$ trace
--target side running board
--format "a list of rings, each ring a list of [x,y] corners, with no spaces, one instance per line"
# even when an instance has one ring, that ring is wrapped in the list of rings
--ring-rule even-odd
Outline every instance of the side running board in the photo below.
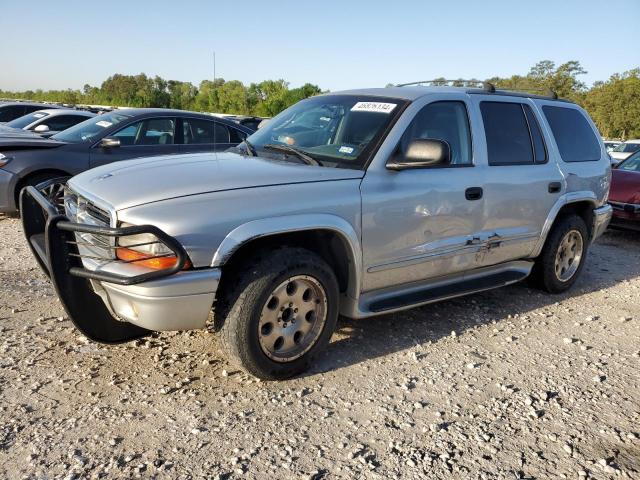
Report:
[[[395,310],[448,299],[504,286],[521,281],[527,277],[529,272],[517,270],[508,270],[449,284],[433,286],[426,286],[425,288],[373,301],[369,306],[370,311],[376,313],[382,313],[389,310]]]

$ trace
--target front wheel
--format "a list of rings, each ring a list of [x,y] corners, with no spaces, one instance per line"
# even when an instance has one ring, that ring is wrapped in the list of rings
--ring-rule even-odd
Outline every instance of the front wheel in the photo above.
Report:
[[[336,325],[338,314],[339,288],[334,272],[320,256],[308,250],[299,248],[282,248],[262,252],[254,259],[247,262],[245,268],[236,273],[235,286],[223,293],[221,312],[223,324],[220,330],[222,344],[230,360],[256,377],[271,380],[291,377],[308,369],[316,355],[327,345]]]
[[[585,263],[587,254],[589,238],[587,228],[583,219],[576,215],[570,215],[559,220],[550,233],[543,249],[535,264],[532,276],[535,284],[550,293],[561,293],[570,288],[576,281]]]

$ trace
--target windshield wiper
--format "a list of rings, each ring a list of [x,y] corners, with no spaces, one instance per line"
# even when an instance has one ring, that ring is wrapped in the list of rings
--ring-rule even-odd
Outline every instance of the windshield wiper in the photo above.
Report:
[[[244,143],[246,146],[248,155],[253,157],[257,156],[257,153],[254,146],[246,139],[245,139],[240,143]]]
[[[322,163],[318,160],[299,150],[293,147],[287,145],[271,144],[265,144],[262,148],[269,150],[279,151],[280,152],[293,154],[300,159],[307,165],[322,166]]]

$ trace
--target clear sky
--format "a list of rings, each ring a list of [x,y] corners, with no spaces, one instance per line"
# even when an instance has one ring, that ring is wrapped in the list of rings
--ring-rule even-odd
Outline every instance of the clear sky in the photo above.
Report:
[[[158,75],[164,78],[194,82],[213,77],[212,51],[216,51],[218,77],[249,82],[282,78],[297,86],[309,81],[329,90],[375,86],[440,77],[453,78],[483,78],[526,73],[535,62],[548,58],[559,64],[572,59],[579,60],[589,73],[581,78],[589,84],[640,65],[640,0],[509,0],[339,1],[269,0],[218,1],[186,0],[28,1],[0,0],[0,88],[10,90],[80,88],[86,83],[97,86],[112,73]]]

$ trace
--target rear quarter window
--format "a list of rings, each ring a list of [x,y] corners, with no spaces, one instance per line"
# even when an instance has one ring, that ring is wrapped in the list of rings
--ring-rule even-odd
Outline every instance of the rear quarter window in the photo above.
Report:
[[[599,142],[585,116],[577,109],[545,105],[541,108],[550,126],[561,156],[562,160],[566,162],[575,162],[598,161],[601,156],[601,151]]]

